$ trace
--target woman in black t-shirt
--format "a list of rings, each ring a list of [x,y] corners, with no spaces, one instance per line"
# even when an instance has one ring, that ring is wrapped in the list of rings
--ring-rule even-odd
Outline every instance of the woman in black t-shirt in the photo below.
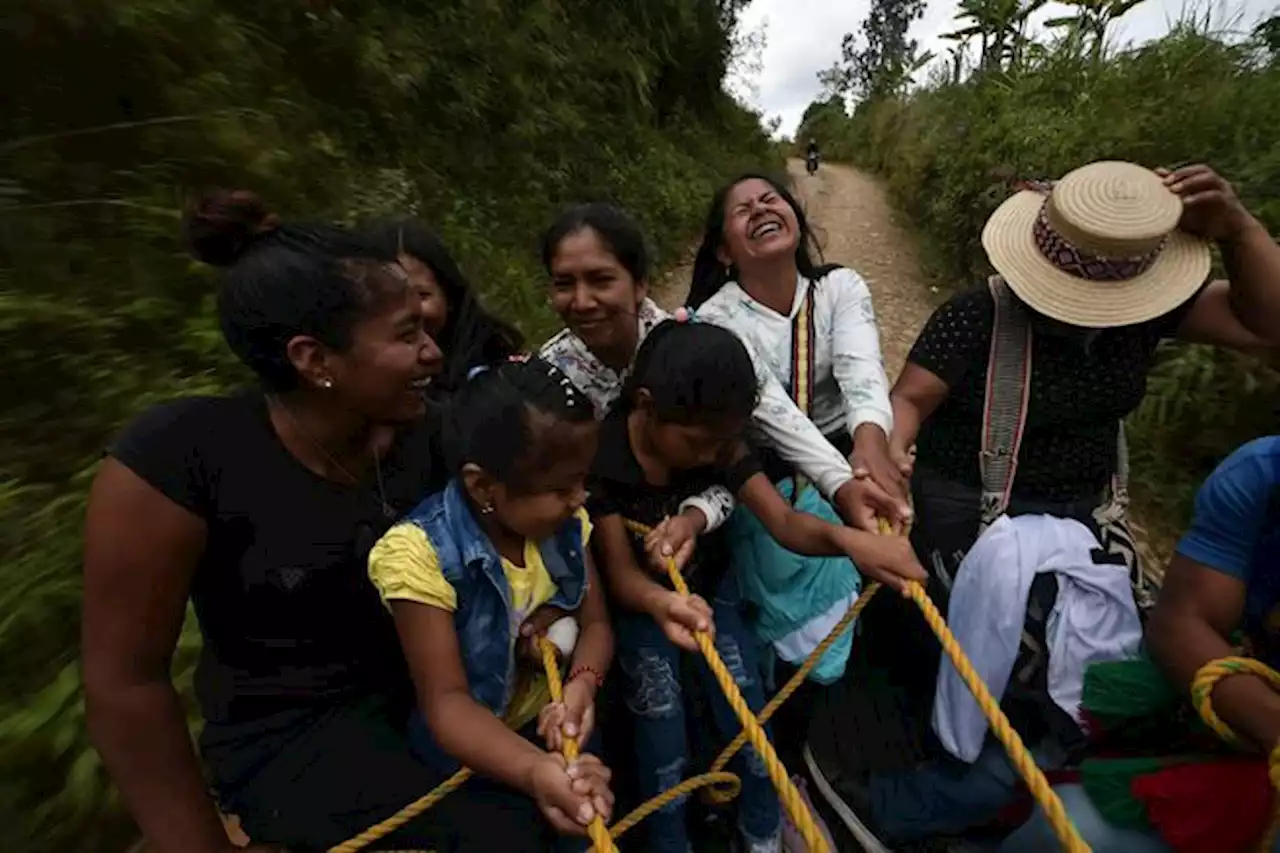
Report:
[[[216,853],[231,849],[201,774],[168,666],[190,596],[205,639],[195,688],[205,722],[200,752],[222,806],[235,813],[254,842],[286,845],[293,851],[323,850],[346,839],[428,791],[437,782],[410,756],[401,733],[413,700],[395,633],[366,576],[367,552],[394,519],[444,482],[424,410],[424,390],[441,369],[441,353],[424,328],[422,302],[394,256],[377,258],[345,231],[279,225],[252,194],[236,192],[208,196],[186,220],[186,236],[197,259],[226,268],[217,304],[228,346],[259,376],[263,390],[224,397],[188,398],[154,408],[135,421],[113,444],[91,490],[86,526],[83,661],[89,724],[94,743],[156,853]],[[388,839],[403,846],[432,845],[435,829],[463,825],[506,846],[505,815],[490,813],[482,793],[452,797]]]

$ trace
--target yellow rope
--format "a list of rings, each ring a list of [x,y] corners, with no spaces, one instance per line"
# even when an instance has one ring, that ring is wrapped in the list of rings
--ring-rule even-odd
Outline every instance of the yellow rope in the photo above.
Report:
[[[748,741],[758,750],[785,809],[812,852],[825,853],[828,849],[813,818],[761,728],[803,682],[807,675],[880,589],[880,583],[870,583],[840,621],[757,717],[753,715],[710,638],[700,632],[695,635],[700,649],[744,730],[718,755],[709,772],[692,777],[650,799],[612,826],[607,834],[614,840],[663,806],[698,789],[708,786],[712,799],[722,803],[733,798],[740,789],[739,777],[722,769]],[[925,619],[977,701],[992,728],[1052,826],[1064,850],[1070,853],[1090,853],[1055,792],[978,674],[920,583],[908,582],[907,594],[920,608]],[[329,853],[354,853],[407,823],[463,784],[472,773],[464,768],[425,796],[347,842],[330,849]],[[667,571],[677,592],[688,596],[689,589],[673,560],[668,560]],[[559,687],[559,666],[547,665],[548,645],[544,639],[542,647],[549,682]],[[627,528],[644,536],[651,528],[626,520]],[[611,851],[613,846],[602,846],[594,831],[594,821],[592,835],[597,851]],[[1280,764],[1273,762],[1273,780],[1280,786]],[[888,535],[896,532],[882,520],[880,533]],[[566,740],[566,757],[570,749]]]
[[[555,645],[545,637],[538,637],[538,643],[547,678],[551,702],[562,702],[563,691]],[[588,826],[588,835],[592,840],[596,853],[616,853],[616,848],[602,817],[596,815]],[[566,736],[563,741],[562,752],[566,760],[571,762],[580,756],[576,738]]]
[[[1227,657],[1207,663],[1196,672],[1191,685],[1191,699],[1198,713],[1207,726],[1226,742],[1239,745],[1241,739],[1218,715],[1212,706],[1212,695],[1215,688],[1222,679],[1238,675],[1251,675],[1261,678],[1274,690],[1280,691],[1280,673],[1256,660],[1242,657]],[[1261,853],[1270,853],[1280,833],[1280,796],[1273,796],[1273,811],[1272,818],[1257,849]],[[1276,744],[1269,756],[1269,780],[1274,790],[1280,793],[1280,744]]]
[[[694,633],[696,642],[727,701],[742,725],[747,738],[763,762],[784,809],[804,840],[808,850],[817,853],[829,853],[828,846],[800,793],[776,754],[761,725],[747,704],[731,673],[715,648],[713,640],[703,631]],[[687,596],[691,593],[673,558],[668,558],[666,565],[668,574],[677,593]],[[628,527],[642,535],[650,531],[648,527],[627,521]],[[658,797],[667,797],[666,792]]]

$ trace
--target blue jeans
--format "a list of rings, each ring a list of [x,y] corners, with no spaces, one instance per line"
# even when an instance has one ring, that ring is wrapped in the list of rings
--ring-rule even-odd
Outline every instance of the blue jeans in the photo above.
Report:
[[[621,611],[616,620],[616,657],[626,677],[625,698],[634,722],[636,764],[641,797],[647,799],[685,780],[690,751],[681,678],[681,650],[669,641],[650,615]],[[758,715],[765,703],[755,643],[739,612],[740,598],[732,576],[728,576],[712,602],[716,632],[715,645],[752,711]],[[774,849],[780,834],[780,805],[763,763],[754,749],[749,746],[740,751],[728,768],[739,775],[743,784],[738,805],[739,827],[749,850]],[[649,841],[644,849],[653,853],[687,853],[689,847],[685,819],[685,796],[659,810],[645,821]],[[742,727],[703,660],[698,661],[698,673],[705,686],[718,735],[728,742]]]
[[[1019,778],[999,743],[989,739],[973,764],[969,764],[947,757],[911,770],[872,775],[867,790],[872,820],[885,842],[906,843],[940,835],[956,834],[991,822],[1014,800]],[[1038,765],[1043,769],[1053,769],[1061,764],[1054,748],[1032,749]]]

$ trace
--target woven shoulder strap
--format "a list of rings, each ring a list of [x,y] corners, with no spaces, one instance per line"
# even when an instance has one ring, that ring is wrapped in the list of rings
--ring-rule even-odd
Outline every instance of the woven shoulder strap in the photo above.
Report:
[[[1026,420],[1032,364],[1032,331],[1029,319],[1002,278],[994,275],[987,281],[994,303],[993,327],[988,363],[983,414],[980,465],[983,486],[981,503],[983,528],[995,521],[1008,507],[1016,472],[1018,456]]]
[[[815,297],[816,282],[810,282],[805,296],[792,324],[791,347],[791,395],[798,409],[806,416],[811,416],[815,347],[814,349],[815,326],[813,305]],[[806,478],[797,471],[794,476],[792,500],[794,504],[807,484]]]

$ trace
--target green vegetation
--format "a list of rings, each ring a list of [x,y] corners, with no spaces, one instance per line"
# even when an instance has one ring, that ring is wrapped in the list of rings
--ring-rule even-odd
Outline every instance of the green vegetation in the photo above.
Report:
[[[537,233],[564,202],[610,198],[633,210],[648,228],[660,261],[672,262],[691,240],[713,186],[741,168],[780,161],[754,116],[724,94],[721,81],[746,44],[735,20],[746,0],[475,0],[316,0],[282,3],[211,0],[17,0],[0,13],[0,66],[6,108],[0,116],[0,325],[6,345],[0,388],[0,656],[0,850],[38,853],[121,850],[131,832],[85,733],[77,670],[80,535],[84,490],[102,446],[123,422],[152,402],[176,395],[223,390],[246,379],[224,349],[213,318],[211,272],[188,260],[178,241],[178,212],[189,193],[210,184],[255,189],[286,217],[345,219],[411,211],[438,228],[489,303],[538,340],[551,329],[535,255]],[[185,682],[199,642],[189,629],[174,668]]]
[[[1186,20],[1164,38],[1135,48],[1109,49],[1107,25],[1134,5],[1134,0],[1078,0],[1074,16],[1049,21],[1052,41],[1038,42],[1027,38],[1027,18],[1044,0],[964,0],[959,13],[961,28],[949,38],[956,47],[922,87],[906,95],[896,85],[922,62],[913,44],[899,37],[897,51],[859,49],[856,39],[846,39],[845,61],[823,76],[829,95],[809,106],[796,139],[819,138],[826,157],[854,162],[883,176],[897,204],[921,233],[928,266],[945,290],[974,285],[989,272],[980,243],[981,226],[1018,179],[1055,178],[1075,167],[1097,159],[1125,159],[1154,166],[1207,162],[1233,181],[1244,202],[1276,234],[1280,233],[1280,150],[1274,129],[1280,125],[1280,17],[1257,26],[1248,37],[1228,37],[1211,31],[1206,21]],[[1166,349],[1151,379],[1147,401],[1132,419],[1134,486],[1141,519],[1161,538],[1184,525],[1193,488],[1224,455],[1244,440],[1276,431],[1280,397],[1280,363],[1180,344]],[[862,39],[876,45],[876,24],[911,11],[911,0],[877,0]],[[965,46],[974,41],[980,47],[977,67],[967,67]],[[846,95],[861,99],[851,116],[844,109]]]

